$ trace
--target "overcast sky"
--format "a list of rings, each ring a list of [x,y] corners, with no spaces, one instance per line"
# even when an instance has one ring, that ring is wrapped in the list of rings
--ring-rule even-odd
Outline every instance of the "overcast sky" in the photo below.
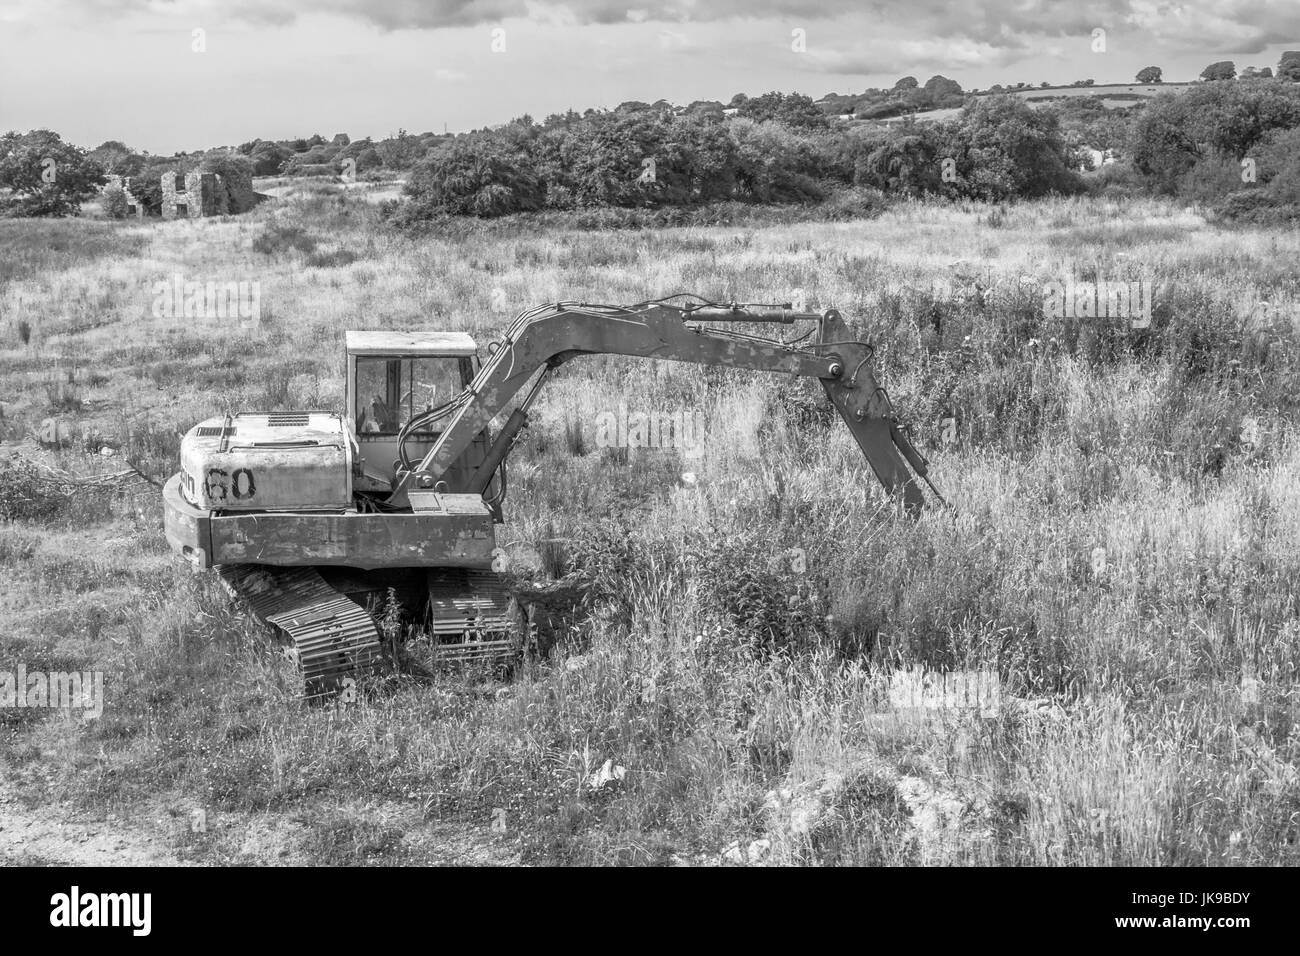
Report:
[[[967,88],[1019,82],[1130,81],[1142,66],[1159,65],[1167,80],[1190,80],[1215,59],[1273,68],[1284,49],[1300,49],[1300,0],[708,0],[571,0],[135,0],[0,0],[0,130],[46,127],[85,147],[113,138],[156,154],[318,133],[382,137],[398,131],[457,131],[499,123],[527,112],[538,119],[565,108],[612,107],[625,100],[686,102],[778,90],[820,95],[890,85],[901,75],[947,75]],[[1094,52],[1094,29],[1105,29],[1105,52]],[[205,52],[196,52],[195,30],[202,30]]]

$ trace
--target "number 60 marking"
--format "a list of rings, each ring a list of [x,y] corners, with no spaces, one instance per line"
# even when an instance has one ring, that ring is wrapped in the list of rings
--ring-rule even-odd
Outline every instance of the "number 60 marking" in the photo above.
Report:
[[[253,474],[249,469],[243,468],[237,469],[229,475],[223,469],[211,468],[207,473],[204,488],[206,495],[214,501],[224,501],[231,495],[236,501],[252,498],[256,492],[256,486]],[[229,485],[226,483],[229,476]]]

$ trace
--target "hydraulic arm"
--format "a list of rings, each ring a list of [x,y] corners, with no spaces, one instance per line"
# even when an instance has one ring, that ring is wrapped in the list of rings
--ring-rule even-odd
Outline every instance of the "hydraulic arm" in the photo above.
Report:
[[[783,307],[673,305],[663,300],[629,307],[559,303],[520,314],[467,389],[454,400],[414,421],[411,427],[441,419],[441,434],[422,459],[399,472],[388,504],[406,506],[408,489],[440,488],[447,491],[484,493],[527,419],[529,409],[549,370],[575,357],[592,354],[618,354],[816,377],[848,426],[881,484],[891,493],[901,494],[908,512],[917,513],[925,502],[913,475],[926,479],[927,463],[898,428],[887,393],[873,376],[871,346],[854,340],[838,312],[802,313]],[[507,421],[466,487],[447,487],[446,475],[472,442],[531,380],[532,386]],[[815,343],[792,344],[701,324],[723,322],[762,322],[789,324],[804,319],[820,323]]]

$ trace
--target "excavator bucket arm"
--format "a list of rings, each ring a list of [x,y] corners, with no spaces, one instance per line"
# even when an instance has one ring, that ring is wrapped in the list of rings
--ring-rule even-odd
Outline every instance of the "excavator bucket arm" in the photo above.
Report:
[[[436,487],[472,441],[531,380],[534,384],[523,407],[532,401],[540,381],[539,370],[554,367],[577,356],[591,354],[619,354],[817,377],[850,429],[878,479],[888,492],[901,495],[907,509],[915,514],[925,503],[908,463],[924,478],[925,463],[897,428],[888,396],[872,374],[870,345],[855,341],[838,313],[792,313],[785,309],[718,307],[692,309],[660,302],[624,308],[563,303],[531,310],[518,317],[465,392],[439,412],[444,419],[438,440],[419,463],[399,474],[388,504],[406,506],[408,489]],[[820,334],[816,344],[800,346],[697,324],[712,321],[792,322],[799,318],[820,321]],[[509,430],[511,439],[518,430],[517,419]],[[471,486],[480,491],[485,483],[476,480]]]
[[[898,429],[887,394],[877,381],[871,369],[871,347],[852,340],[849,330],[837,311],[830,311],[821,319],[820,342],[821,347],[839,349],[845,360],[843,373],[835,378],[822,378],[821,383],[828,397],[846,423],[880,483],[891,493],[901,493],[905,508],[915,515],[924,505],[924,497],[909,468],[909,461],[919,477],[926,477],[926,464]]]

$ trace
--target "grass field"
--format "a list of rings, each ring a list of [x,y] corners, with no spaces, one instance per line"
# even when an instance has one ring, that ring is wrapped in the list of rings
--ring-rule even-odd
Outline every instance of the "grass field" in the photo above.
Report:
[[[0,374],[3,609],[0,668],[105,670],[106,708],[97,721],[25,710],[0,710],[1,811],[47,831],[0,853],[21,861],[80,859],[70,847],[89,826],[132,859],[233,862],[1294,864],[1299,861],[1300,449],[1297,439],[1297,233],[1221,229],[1194,210],[1150,201],[1065,200],[1004,207],[902,204],[868,221],[593,232],[523,221],[452,223],[415,238],[389,232],[366,197],[317,185],[291,186],[246,217],[173,223],[0,221]],[[222,410],[342,407],[344,329],[436,328],[469,330],[483,348],[522,307],[560,298],[622,303],[688,290],[720,299],[786,300],[801,290],[810,307],[837,307],[877,349],[879,376],[934,464],[932,477],[953,507],[908,522],[883,501],[846,429],[825,415],[814,385],[741,372],[597,357],[564,366],[539,400],[537,423],[513,457],[503,543],[520,567],[597,573],[594,612],[563,635],[553,657],[504,683],[475,677],[382,680],[351,707],[306,707],[289,700],[290,669],[210,574],[195,576],[166,550],[158,492],[139,481],[52,495],[22,462],[31,458],[78,476],[118,471],[127,453],[166,474],[185,428]],[[1044,319],[1042,285],[1068,276],[1155,284],[1152,328],[1133,332],[1122,319]],[[895,668],[998,672],[1003,697],[996,715],[891,707],[885,685]],[[624,404],[629,412],[701,414],[707,430],[700,452],[596,447],[597,420]],[[154,317],[155,283],[259,282],[261,322]],[[30,439],[52,415],[92,430],[84,448],[38,450]],[[588,779],[608,761],[627,770],[620,784],[594,789]]]

